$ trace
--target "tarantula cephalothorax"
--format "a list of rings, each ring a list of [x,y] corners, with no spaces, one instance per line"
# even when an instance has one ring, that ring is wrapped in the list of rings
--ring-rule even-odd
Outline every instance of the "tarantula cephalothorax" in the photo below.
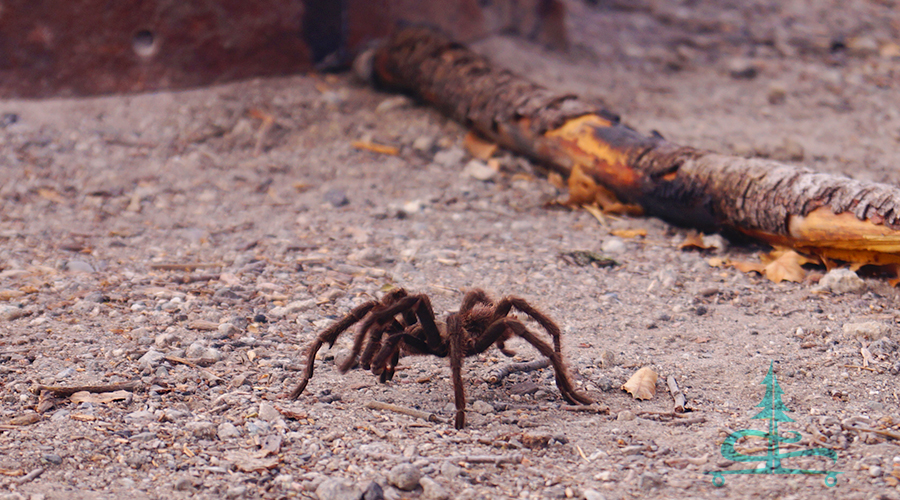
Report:
[[[506,297],[495,303],[483,290],[474,289],[465,294],[459,311],[448,315],[445,325],[438,326],[429,298],[425,294],[411,295],[401,288],[390,291],[381,301],[370,301],[357,306],[346,316],[319,334],[307,350],[307,364],[303,378],[289,396],[295,400],[304,390],[313,374],[315,356],[324,343],[333,345],[340,334],[358,322],[362,321],[354,341],[352,352],[338,368],[343,374],[358,362],[363,369],[370,369],[384,382],[392,378],[400,357],[404,355],[432,355],[450,358],[456,410],[455,425],[458,430],[465,426],[465,396],[461,372],[463,358],[481,353],[495,344],[507,357],[515,354],[503,345],[514,336],[521,337],[549,359],[555,371],[556,382],[563,398],[571,404],[591,404],[593,400],[576,391],[562,359],[559,327],[548,317],[519,297]],[[508,316],[513,307],[539,323],[553,339],[553,346],[533,333],[517,318]]]

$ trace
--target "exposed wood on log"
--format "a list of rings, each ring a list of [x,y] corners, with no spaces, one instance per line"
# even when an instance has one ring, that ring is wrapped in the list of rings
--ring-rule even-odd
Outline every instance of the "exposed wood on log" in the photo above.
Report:
[[[900,189],[890,185],[858,181],[769,160],[734,157],[674,144],[656,135],[647,137],[621,123],[617,115],[573,95],[554,92],[491,64],[487,59],[439,34],[421,27],[398,30],[374,55],[374,79],[383,86],[408,91],[507,148],[532,157],[567,179],[573,204],[590,203],[611,193],[622,203],[641,206],[645,212],[673,223],[705,230],[738,233],[827,258],[867,264],[900,264]]]

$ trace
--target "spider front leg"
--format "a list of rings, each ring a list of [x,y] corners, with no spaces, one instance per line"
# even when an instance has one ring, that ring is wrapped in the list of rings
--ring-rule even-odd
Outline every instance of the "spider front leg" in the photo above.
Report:
[[[554,349],[557,353],[561,353],[561,332],[559,327],[546,315],[532,306],[525,300],[519,297],[509,296],[500,300],[497,304],[493,318],[494,322],[508,315],[513,307],[530,317],[542,326],[553,339]]]
[[[307,350],[307,362],[304,376],[289,396],[292,399],[296,399],[305,389],[314,372],[314,367],[315,357],[319,349],[326,343],[333,346],[339,335],[348,329],[363,318],[374,308],[379,305],[378,302],[371,301],[362,304],[353,309],[349,314],[320,333]]]

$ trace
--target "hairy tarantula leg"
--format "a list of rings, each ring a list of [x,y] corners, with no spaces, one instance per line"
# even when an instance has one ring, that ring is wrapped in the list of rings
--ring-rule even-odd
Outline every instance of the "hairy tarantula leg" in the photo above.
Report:
[[[372,301],[360,305],[353,309],[349,314],[320,333],[307,350],[307,365],[303,377],[300,382],[290,394],[290,399],[296,399],[305,389],[314,372],[314,365],[315,357],[320,348],[327,342],[332,347],[338,336],[368,314],[379,303]]]
[[[493,319],[495,321],[507,316],[513,307],[530,317],[542,326],[553,339],[554,348],[557,353],[561,353],[561,344],[560,340],[561,334],[559,327],[546,315],[532,306],[522,298],[513,296],[508,296],[500,300],[497,304]]]
[[[364,330],[361,330],[360,334],[367,334],[369,340],[363,353],[359,358],[359,363],[363,369],[368,370],[371,364],[371,359],[374,353],[380,349],[382,345],[382,338],[386,332],[399,332],[403,330],[403,325],[392,318],[389,322],[384,324],[378,323]],[[359,354],[357,350],[354,355]]]
[[[421,332],[421,328],[418,324],[403,333],[398,333],[391,336],[387,339],[379,352],[372,361],[371,368],[373,374],[379,375],[391,365],[396,366],[399,360],[400,346],[401,343],[405,344],[409,349],[417,353],[426,354],[432,354],[426,343],[413,334],[416,332]],[[391,358],[390,364],[388,359]]]
[[[395,350],[390,363],[385,370],[381,373],[380,378],[380,383],[385,383],[389,381],[393,378],[397,364],[398,365],[400,354],[399,349]]]
[[[473,353],[482,352],[492,345],[491,340],[495,341],[499,338],[508,330],[522,338],[533,346],[543,355],[549,359],[554,369],[557,386],[563,398],[572,405],[582,404],[586,405],[592,404],[593,400],[586,396],[577,392],[568,374],[560,353],[525,327],[521,321],[513,318],[502,318],[490,326],[479,341],[473,347]]]
[[[467,312],[473,309],[475,305],[480,303],[489,307],[493,305],[493,302],[484,290],[476,288],[470,290],[465,294],[460,307],[460,313],[464,315]]]
[[[373,324],[378,323],[381,328],[387,328],[388,322],[383,322],[383,316],[378,313],[379,309],[375,309],[365,320],[360,326],[360,328],[355,338],[351,354],[339,368],[342,373],[348,371],[356,362],[366,337],[369,336],[369,332]],[[386,294],[376,306],[387,307],[392,305],[406,297],[408,294],[404,288],[397,288]],[[380,344],[381,332],[370,336],[378,340],[375,344]],[[361,362],[367,370],[367,358],[365,354],[361,357]],[[372,345],[370,340],[370,346],[367,346],[366,352],[373,352],[377,345]]]
[[[455,429],[463,429],[465,426],[465,408],[466,404],[464,387],[461,372],[463,359],[466,354],[464,347],[465,336],[461,321],[458,314],[451,314],[447,320],[447,324],[450,347],[450,361],[456,411],[455,420]]]

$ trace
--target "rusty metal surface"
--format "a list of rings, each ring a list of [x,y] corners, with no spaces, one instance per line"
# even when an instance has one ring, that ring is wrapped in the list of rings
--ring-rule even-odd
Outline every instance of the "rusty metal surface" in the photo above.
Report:
[[[89,0],[0,0],[0,98],[87,95],[192,87],[257,76],[281,75],[345,65],[355,52],[373,40],[385,36],[397,22],[430,24],[465,42],[498,31],[517,32],[552,46],[564,31],[559,0],[359,0],[143,0],[129,1]]]

